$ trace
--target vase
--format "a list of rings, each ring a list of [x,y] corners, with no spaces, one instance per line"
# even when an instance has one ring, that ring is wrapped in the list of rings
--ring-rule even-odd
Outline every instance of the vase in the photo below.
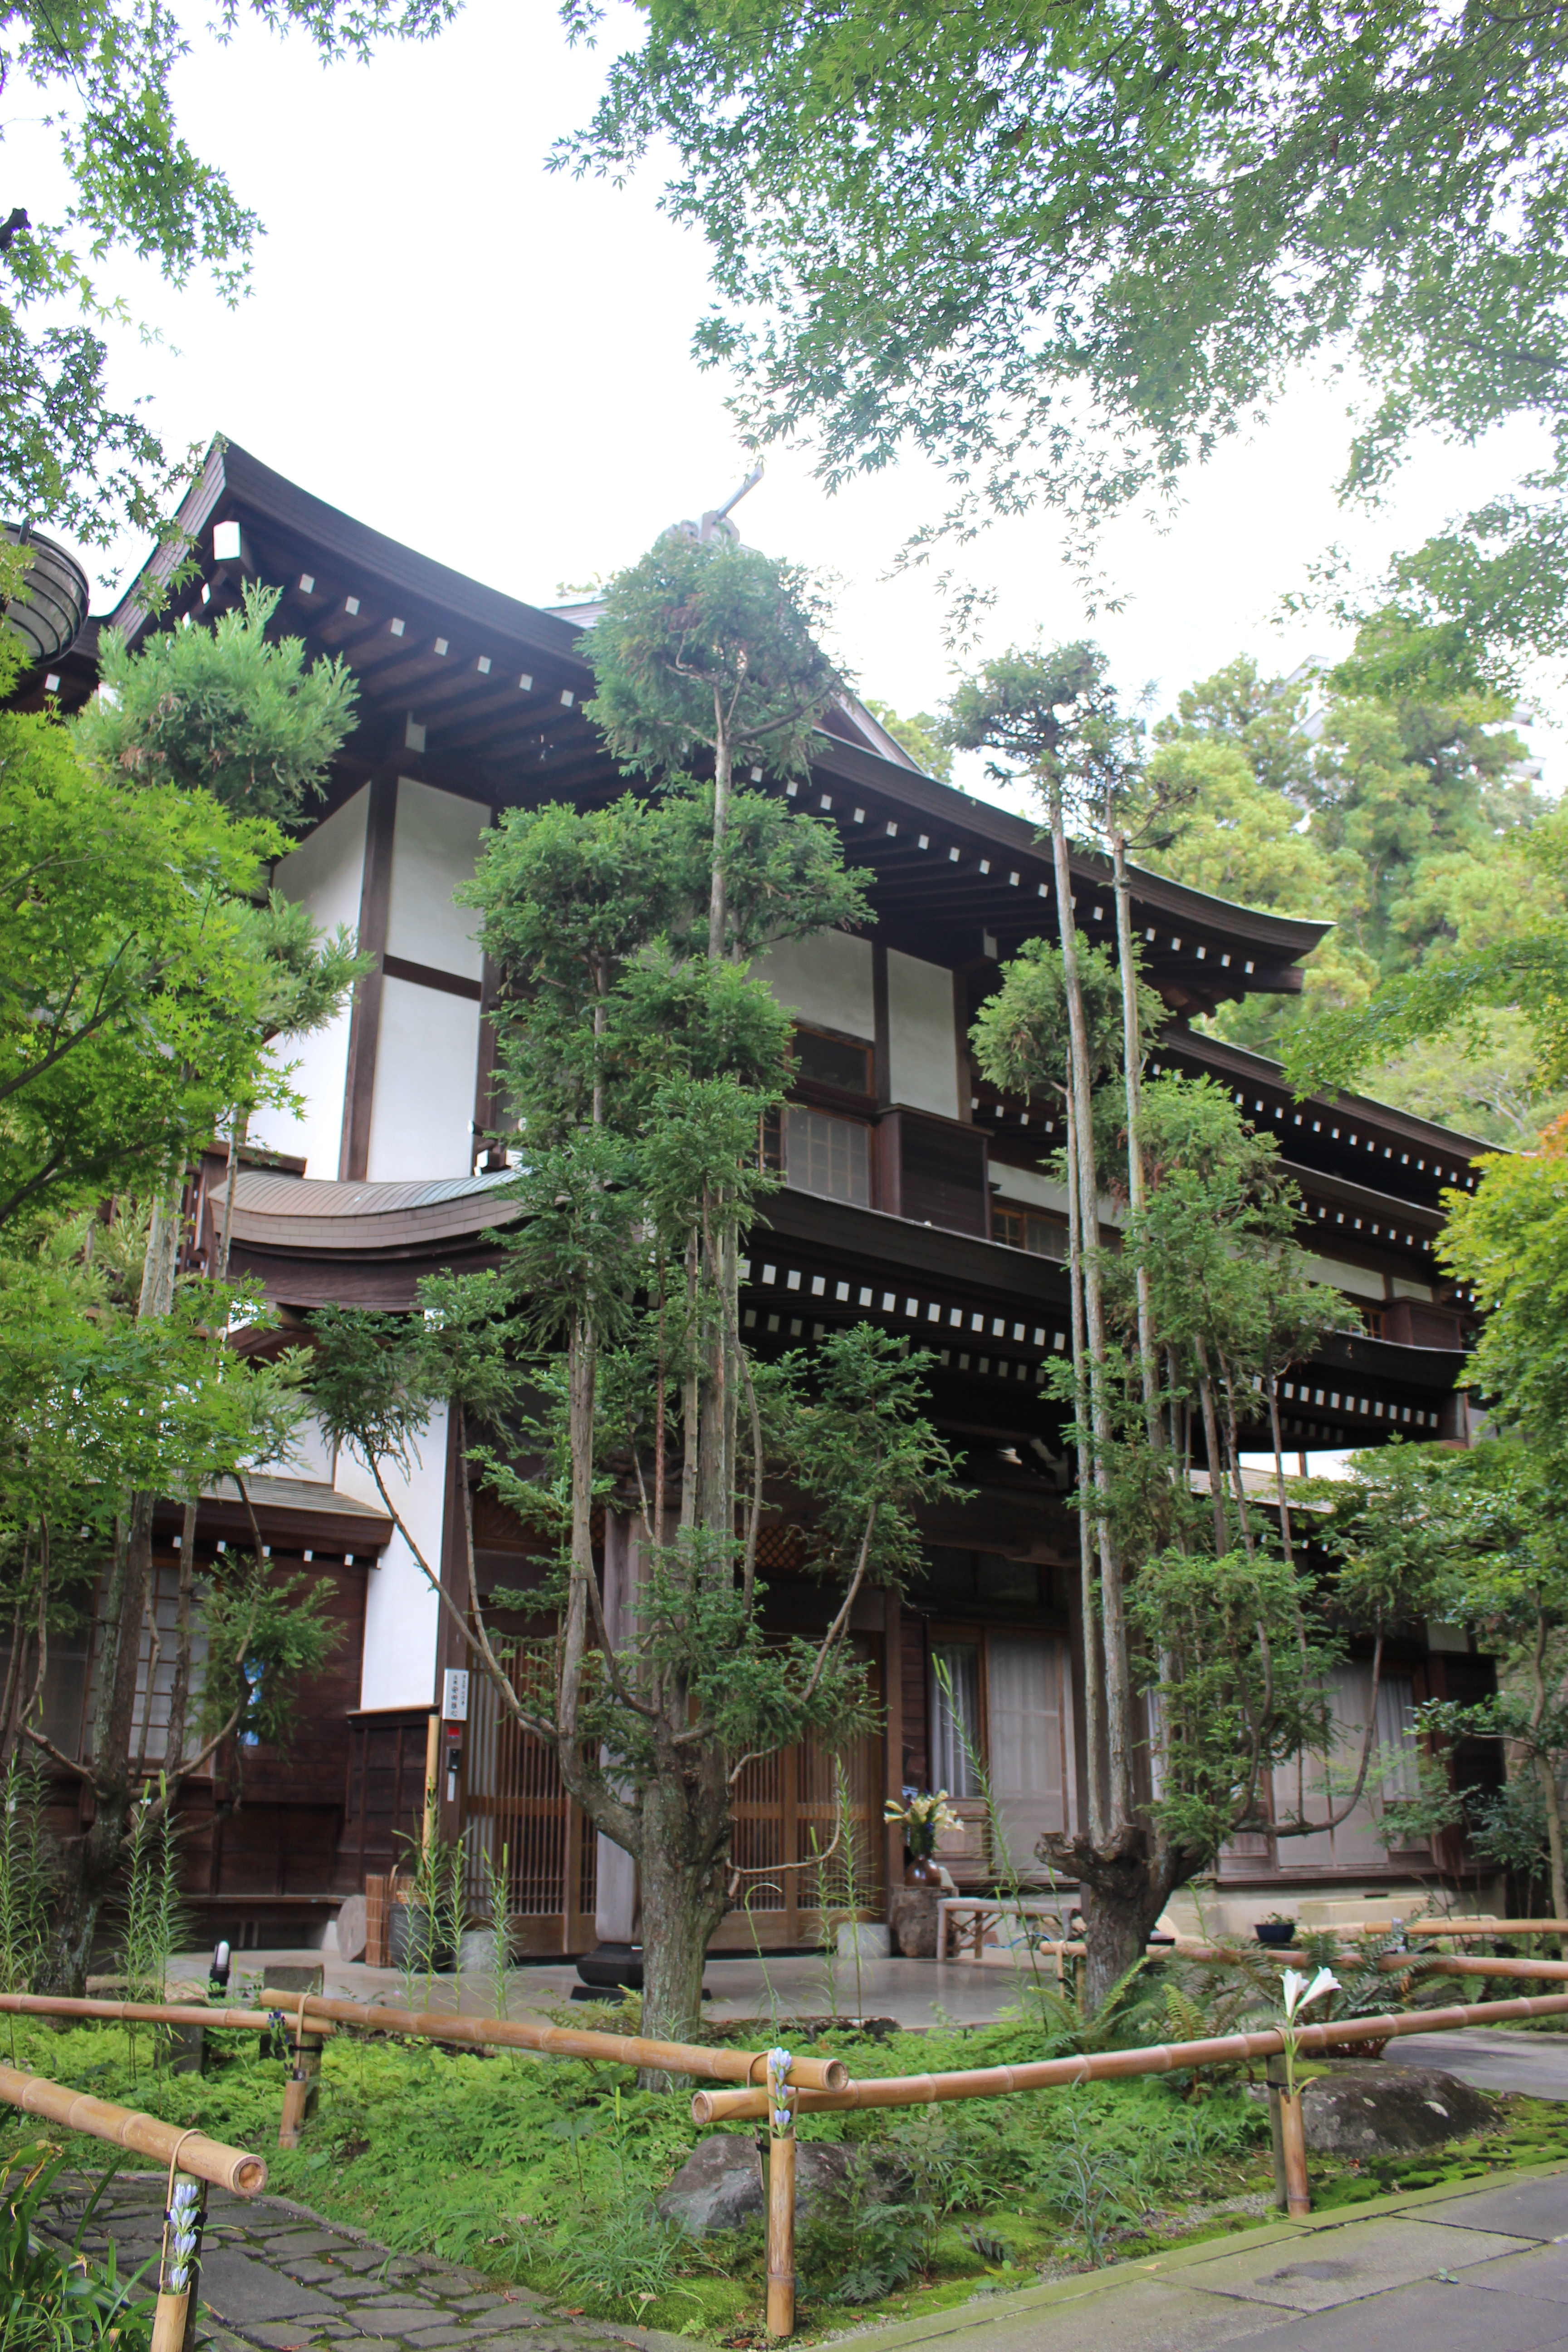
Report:
[[[932,1855],[917,1856],[906,1865],[905,1885],[941,1886],[941,1869]]]

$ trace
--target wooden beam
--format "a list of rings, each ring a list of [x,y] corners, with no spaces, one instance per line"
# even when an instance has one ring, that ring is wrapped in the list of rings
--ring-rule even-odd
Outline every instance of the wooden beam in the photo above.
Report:
[[[396,774],[382,773],[370,784],[358,931],[359,952],[374,957],[374,966],[356,986],[349,1035],[339,1172],[340,1179],[362,1182],[365,1179],[384,987],[384,963],[387,937],[398,784]]]

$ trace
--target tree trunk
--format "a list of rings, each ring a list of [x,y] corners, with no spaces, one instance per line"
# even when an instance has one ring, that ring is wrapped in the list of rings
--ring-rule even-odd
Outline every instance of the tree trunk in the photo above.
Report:
[[[142,1492],[132,1495],[104,1596],[90,1763],[95,1817],[84,1834],[64,1842],[54,1935],[44,1971],[43,1989],[79,1996],[85,1981],[100,1911],[121,1869],[126,1828],[134,1795],[132,1747],[142,1628],[151,1589],[153,1494]],[[153,1205],[137,1318],[165,1317],[172,1311],[179,1248],[183,1169],[175,1171]]]
[[[198,1506],[193,1498],[184,1507],[181,1538],[176,1622],[176,1647],[165,1746],[164,1770],[173,1790],[181,1777],[192,1681],[192,1607],[194,1593],[194,1567]]]
[[[661,1769],[646,1783],[642,1796],[641,1896],[645,1981],[641,2030],[647,2037],[692,2043],[700,2022],[702,1976],[707,1946],[725,1911],[730,1807],[722,1756],[716,1751],[660,1758]],[[661,2074],[644,2076],[644,2088],[669,2089],[670,2078]]]
[[[1079,1508],[1089,1836],[1097,1847],[1104,1841],[1102,1654],[1096,1576],[1089,1449],[1080,1442],[1074,1449]],[[1074,1122],[1070,1097],[1067,1105],[1067,1184],[1068,1209],[1071,1325],[1076,1418],[1081,1430],[1089,1423],[1082,1282],[1082,1238],[1076,1163]]]
[[[1077,1168],[1084,1253],[1084,1302],[1089,1359],[1095,1485],[1100,1505],[1098,1533],[1105,1661],[1110,1842],[1131,1833],[1133,1826],[1131,1761],[1131,1680],[1120,1560],[1109,1518],[1112,1434],[1107,1383],[1107,1354],[1102,1287],[1098,1259],[1098,1181],[1093,1142],[1091,1071],[1078,957],[1071,876],[1060,790],[1055,784],[1047,792],[1058,901],[1058,926],[1068,1022]]]
[[[1120,830],[1111,831],[1119,959],[1123,1019],[1123,1055],[1130,1224],[1136,1234],[1144,1213],[1145,1192],[1141,1129],[1142,1042],[1138,1013],[1136,954],[1133,942],[1125,837]],[[1134,1261],[1139,1357],[1149,1445],[1158,1454],[1163,1447],[1157,1363],[1153,1342],[1149,1275],[1141,1246]]]
[[[1148,1938],[1183,1874],[1168,1858],[1130,1854],[1107,1863],[1091,1863],[1084,1872],[1084,1909],[1087,1952],[1087,2007],[1096,2014],[1120,1980],[1144,1957]]]
[[[710,923],[708,954],[716,961],[723,956],[727,924],[726,880],[724,860],[731,789],[732,752],[721,688],[714,686],[715,724],[714,815],[712,836]]]

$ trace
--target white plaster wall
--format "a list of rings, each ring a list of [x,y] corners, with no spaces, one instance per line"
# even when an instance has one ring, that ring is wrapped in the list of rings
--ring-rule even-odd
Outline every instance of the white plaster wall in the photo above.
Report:
[[[395,1530],[368,1580],[360,1706],[369,1709],[429,1706],[435,1696],[439,1604],[401,1533]],[[426,1425],[406,1479],[395,1473],[386,1475],[387,1489],[433,1571],[439,1573],[443,1527],[447,1408],[443,1404]],[[378,1510],[384,1508],[368,1466],[350,1449],[337,1457],[337,1490]]]
[[[990,1163],[990,1182],[1004,1198],[1054,1211],[1065,1215],[1068,1207],[1066,1189],[1041,1173],[993,1160]]]
[[[475,874],[479,841],[490,824],[489,808],[406,778],[399,779],[389,901],[387,952],[448,973],[478,980],[483,962],[477,940],[479,914],[453,904],[453,891]]]
[[[949,971],[891,949],[888,951],[890,1090],[892,1102],[956,1118],[959,1115],[958,1071],[952,975]]]
[[[1066,1217],[1068,1206],[1066,1189],[1040,1171],[1026,1170],[994,1160],[988,1164],[991,1185],[1004,1199],[1018,1201],[1032,1206],[1049,1209]],[[1125,1221],[1125,1209],[1107,1193],[1100,1194],[1100,1213],[1101,1225],[1118,1226]]]
[[[335,1179],[339,1169],[351,1009],[347,1003],[329,1025],[307,1037],[279,1043],[271,1055],[276,1066],[289,1068],[289,1083],[305,1099],[304,1112],[297,1115],[277,1108],[258,1112],[252,1123],[251,1139],[280,1152],[305,1158],[309,1177]],[[309,906],[320,929],[356,929],[360,913],[369,788],[363,787],[274,867],[274,884],[282,897]]]
[[[366,1171],[370,1182],[467,1176],[472,1165],[472,1127],[480,1023],[479,1003],[390,976],[384,978]]]
[[[871,942],[830,929],[805,940],[780,941],[753,961],[752,971],[765,982],[779,1003],[797,1012],[805,1022],[870,1041],[875,1037]]]
[[[275,1474],[333,1486],[336,1463],[336,1450],[324,1433],[317,1416],[308,1413],[296,1427],[286,1453],[270,1465]]]
[[[1309,1255],[1302,1257],[1301,1271],[1307,1278],[1382,1303],[1384,1297],[1383,1276],[1360,1265]],[[1417,1295],[1430,1299],[1430,1286],[1420,1287]]]

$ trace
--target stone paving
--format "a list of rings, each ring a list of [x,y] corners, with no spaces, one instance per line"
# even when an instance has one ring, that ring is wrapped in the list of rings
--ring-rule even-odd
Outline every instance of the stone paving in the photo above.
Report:
[[[1229,2352],[1568,2352],[1568,2173],[1558,2168],[1470,2187],[1447,2187],[1266,2228],[1026,2291],[975,2300],[931,2317],[874,2331],[859,2340],[858,2352],[908,2352],[942,2342],[953,2352],[1193,2352],[1224,2345]]]
[[[348,2226],[333,2224],[283,2199],[247,2199],[212,2189],[202,2259],[201,2296],[203,2333],[218,2352],[624,2352],[624,2347],[659,2347],[676,2341],[654,2332],[571,2319],[523,2287],[497,2288],[475,2273],[434,2260],[395,2253]],[[167,2175],[121,2174],[101,2199],[83,2240],[84,2250],[100,2253],[112,2239],[122,2278],[148,2261],[145,2284],[153,2286]],[[47,2216],[48,2234],[69,2240],[92,2184],[71,2183]]]

